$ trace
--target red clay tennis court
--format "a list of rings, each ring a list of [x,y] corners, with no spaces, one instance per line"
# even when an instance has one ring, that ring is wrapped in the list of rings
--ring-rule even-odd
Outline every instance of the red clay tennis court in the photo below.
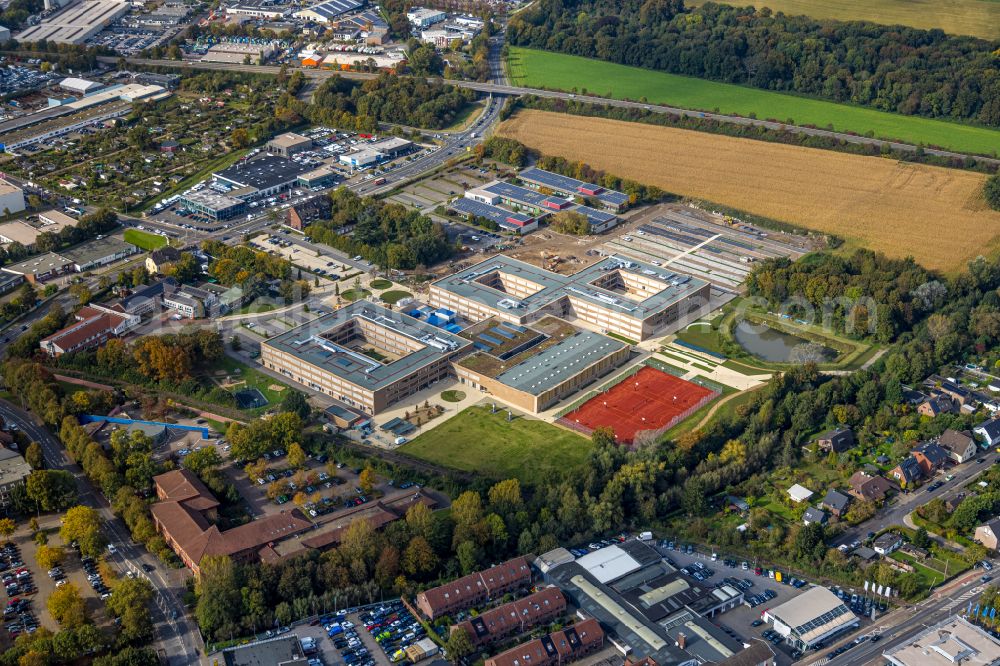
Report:
[[[650,367],[646,366],[633,376],[629,377],[586,402],[575,410],[563,416],[560,420],[564,425],[588,433],[599,427],[612,427],[619,443],[632,444],[637,432],[668,429],[716,397],[718,392]]]

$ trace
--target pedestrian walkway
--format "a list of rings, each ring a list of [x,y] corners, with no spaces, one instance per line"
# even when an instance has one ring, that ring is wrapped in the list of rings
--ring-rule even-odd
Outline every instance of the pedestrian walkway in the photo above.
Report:
[[[682,378],[687,379],[692,379],[699,376],[741,391],[754,388],[767,382],[772,377],[770,373],[747,375],[727,367],[717,358],[670,342],[652,354],[653,358],[686,371]]]

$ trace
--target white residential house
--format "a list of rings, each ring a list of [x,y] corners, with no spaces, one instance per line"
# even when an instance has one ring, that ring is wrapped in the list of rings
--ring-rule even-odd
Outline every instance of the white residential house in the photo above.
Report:
[[[1000,419],[990,419],[976,426],[972,431],[981,437],[990,446],[1000,443]]]

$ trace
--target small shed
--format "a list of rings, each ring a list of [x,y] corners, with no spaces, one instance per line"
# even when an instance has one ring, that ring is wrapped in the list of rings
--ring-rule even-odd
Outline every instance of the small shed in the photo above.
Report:
[[[814,492],[801,485],[796,483],[786,491],[794,502],[799,503],[809,500],[813,496]]]

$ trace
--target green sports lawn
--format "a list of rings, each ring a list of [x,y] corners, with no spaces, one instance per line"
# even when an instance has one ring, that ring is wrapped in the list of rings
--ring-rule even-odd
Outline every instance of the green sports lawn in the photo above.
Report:
[[[158,249],[167,245],[168,241],[165,237],[136,229],[125,229],[124,236],[125,242],[130,243],[144,250],[153,250]]]
[[[510,422],[506,422],[506,410],[491,414],[489,406],[474,406],[467,409],[401,447],[400,452],[435,464],[460,470],[484,474],[499,479],[515,477],[527,484],[537,485],[549,482],[567,472],[572,472],[583,465],[592,447],[590,440],[582,436],[543,421],[518,416]]]
[[[865,134],[871,130],[876,137],[976,154],[1000,154],[1000,131],[945,121],[895,114],[881,111],[667,73],[575,56],[510,46],[508,64],[511,83],[519,86],[577,91],[616,98],[638,100],[644,97],[651,103],[747,116],[753,113],[758,118],[826,128],[831,125],[837,131]]]

